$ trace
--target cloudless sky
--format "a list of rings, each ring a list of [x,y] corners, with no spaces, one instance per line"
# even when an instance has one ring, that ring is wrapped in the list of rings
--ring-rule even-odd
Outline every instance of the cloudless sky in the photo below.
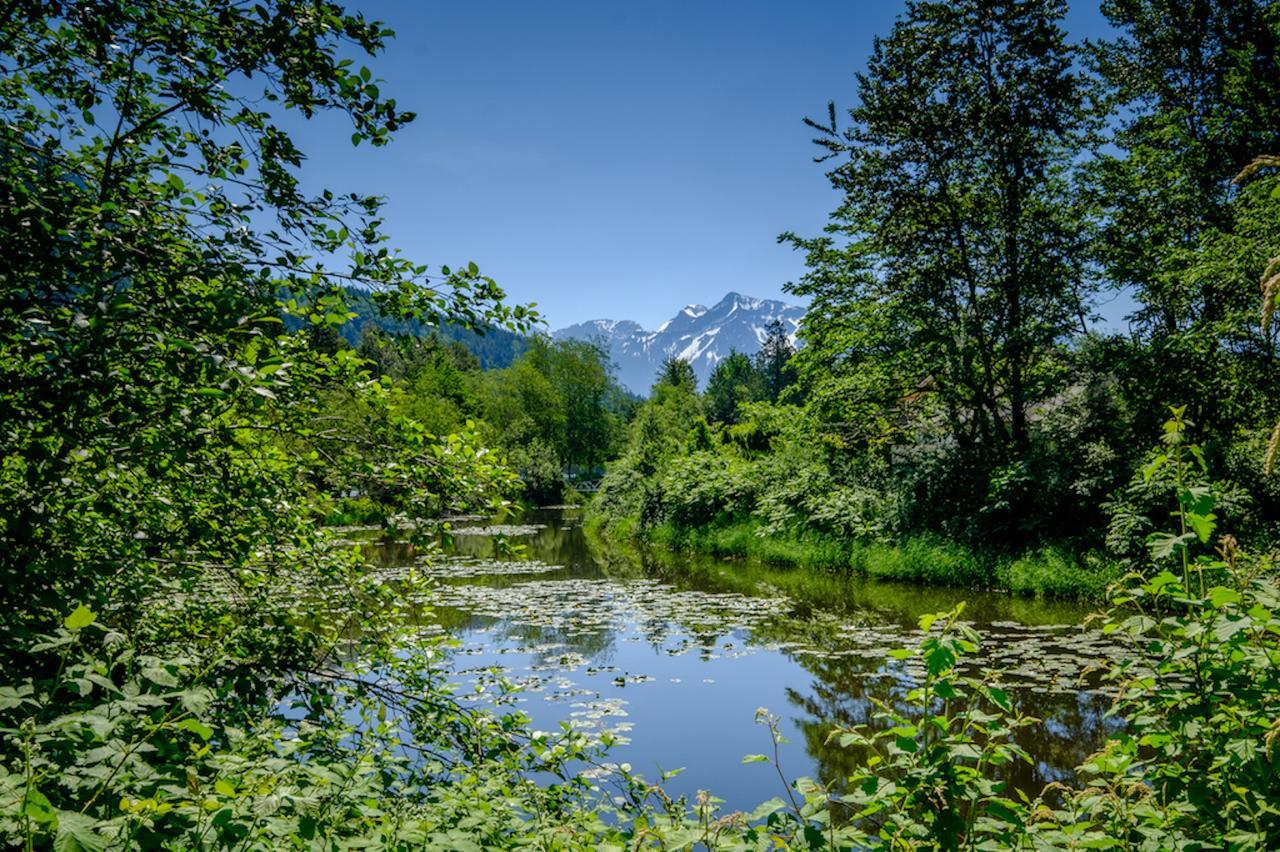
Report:
[[[414,259],[436,265],[475,262],[505,288],[513,301],[536,302],[552,329],[593,318],[632,319],[652,329],[687,303],[713,303],[730,290],[758,297],[785,298],[781,287],[804,270],[800,256],[775,240],[782,231],[817,234],[836,203],[802,117],[823,117],[828,99],[848,108],[855,97],[854,73],[863,69],[875,35],[887,33],[904,4],[896,0],[764,2],[524,2],[520,0],[351,0],[351,6],[397,30],[389,50],[370,65],[388,94],[419,117],[384,149],[352,148],[341,128],[321,121],[301,137],[311,175],[328,187],[387,195],[386,222],[394,243]],[[1105,34],[1106,26],[1093,1],[1073,2],[1066,26],[1073,40]]]

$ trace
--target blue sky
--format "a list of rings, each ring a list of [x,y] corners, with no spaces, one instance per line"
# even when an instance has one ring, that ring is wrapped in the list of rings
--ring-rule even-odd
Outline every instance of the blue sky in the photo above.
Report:
[[[887,33],[902,2],[572,2],[352,0],[352,5],[397,30],[397,39],[372,66],[384,92],[419,115],[386,149],[352,148],[341,128],[324,119],[301,135],[311,178],[333,188],[387,195],[386,221],[393,241],[415,259],[437,265],[475,261],[519,302],[536,302],[552,329],[595,317],[627,318],[653,328],[688,302],[712,303],[731,290],[759,297],[783,297],[782,285],[802,273],[801,257],[774,240],[780,232],[817,233],[836,202],[801,118],[823,115],[828,99],[847,107],[854,98],[854,73],[864,66],[874,35]],[[1106,27],[1093,2],[1074,3],[1066,25],[1074,38],[1098,36]]]

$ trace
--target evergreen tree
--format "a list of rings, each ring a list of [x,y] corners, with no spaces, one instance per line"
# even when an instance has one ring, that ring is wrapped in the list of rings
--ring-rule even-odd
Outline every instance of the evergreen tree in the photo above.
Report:
[[[733,350],[729,355],[717,363],[709,376],[705,394],[708,416],[711,420],[723,423],[733,423],[737,421],[737,408],[740,403],[761,399],[760,375],[750,357]]]
[[[697,381],[697,376],[691,363],[687,361],[674,356],[668,356],[664,360],[657,374],[653,392],[664,386],[683,390],[691,393],[696,391]]]
[[[781,396],[795,381],[795,372],[790,362],[795,354],[795,349],[780,320],[774,319],[766,327],[766,338],[756,356],[755,365],[759,380],[761,398],[770,402],[777,402]]]

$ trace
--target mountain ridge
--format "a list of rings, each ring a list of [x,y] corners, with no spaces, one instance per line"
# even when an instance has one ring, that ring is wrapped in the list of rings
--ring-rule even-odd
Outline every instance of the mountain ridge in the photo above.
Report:
[[[780,321],[793,343],[804,308],[772,299],[761,299],[730,291],[712,307],[689,303],[655,330],[648,330],[632,320],[592,319],[553,331],[552,338],[599,341],[617,366],[619,383],[641,396],[647,394],[662,362],[670,355],[690,361],[700,382],[704,383],[717,363],[733,351],[751,355],[759,350],[771,321]]]

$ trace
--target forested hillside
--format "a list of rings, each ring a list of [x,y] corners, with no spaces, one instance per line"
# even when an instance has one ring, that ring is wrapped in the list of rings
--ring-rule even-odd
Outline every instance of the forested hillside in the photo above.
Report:
[[[473,356],[481,369],[507,368],[529,348],[526,336],[497,325],[485,324],[476,327],[460,322],[432,322],[413,317],[396,317],[383,311],[372,293],[348,286],[342,296],[350,317],[343,323],[313,333],[315,345],[334,349],[344,342],[351,347],[358,347],[365,337],[378,334],[402,338],[419,338],[432,337],[459,343]],[[296,331],[306,326],[301,319],[285,313],[284,320],[286,327]]]

